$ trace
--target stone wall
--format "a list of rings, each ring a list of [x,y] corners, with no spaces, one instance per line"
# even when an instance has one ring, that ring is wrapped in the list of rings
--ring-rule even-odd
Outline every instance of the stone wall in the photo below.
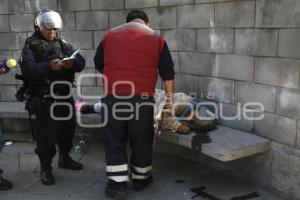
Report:
[[[95,72],[92,59],[99,42],[107,30],[124,22],[128,9],[140,8],[147,12],[150,18],[151,27],[158,31],[166,38],[176,64],[176,91],[192,92],[200,96],[213,93],[217,102],[223,103],[224,113],[228,116],[233,116],[237,111],[238,102],[244,104],[250,101],[257,101],[263,103],[265,110],[265,117],[260,121],[238,120],[218,120],[224,125],[251,132],[272,139],[272,150],[262,158],[251,162],[256,164],[252,169],[252,180],[265,186],[282,192],[289,197],[300,198],[300,95],[300,1],[296,0],[0,0],[0,58],[7,57],[13,57],[18,58],[25,40],[32,32],[32,23],[35,12],[43,8],[51,8],[60,12],[64,22],[64,27],[61,33],[62,37],[71,42],[77,48],[82,48],[81,52],[87,61],[87,67],[83,73]],[[18,69],[11,74],[0,78],[0,101],[15,101],[14,94],[20,82],[14,80],[13,75]],[[97,94],[100,86],[99,80],[91,78],[84,81],[82,89],[83,94]]]

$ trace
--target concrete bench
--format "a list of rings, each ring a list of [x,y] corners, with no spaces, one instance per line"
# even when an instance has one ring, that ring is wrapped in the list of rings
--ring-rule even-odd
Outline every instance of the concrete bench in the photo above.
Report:
[[[0,102],[0,118],[28,118],[28,114],[25,110],[25,103],[21,102]]]
[[[246,132],[226,127],[218,125],[218,128],[208,133],[212,141],[210,143],[202,144],[201,147],[198,140],[197,134],[193,133],[186,135],[182,135],[174,133],[166,132],[162,133],[158,138],[162,140],[166,141],[189,148],[198,151],[200,151],[204,154],[211,157],[224,162],[230,161],[266,151],[270,148],[270,142],[269,140],[253,134]],[[24,103],[18,102],[0,102],[0,118],[28,118],[28,114],[25,110]],[[83,118],[96,118],[94,117],[100,118],[96,115],[87,115]]]
[[[166,141],[186,147],[195,150],[200,151],[204,154],[211,157],[224,162],[231,161],[237,159],[246,157],[255,154],[264,152],[270,149],[270,142],[269,140],[253,134],[246,132],[218,125],[218,128],[207,133],[211,139],[211,143],[199,144],[199,139],[198,134],[193,133],[186,135],[182,135],[168,132],[164,132],[158,137],[162,140]]]

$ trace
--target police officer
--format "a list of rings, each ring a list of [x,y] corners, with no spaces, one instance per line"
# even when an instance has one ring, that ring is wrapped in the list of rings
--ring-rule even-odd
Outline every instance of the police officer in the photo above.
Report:
[[[53,177],[51,164],[52,160],[56,153],[56,144],[58,145],[59,157],[58,167],[73,170],[81,170],[83,165],[75,161],[68,155],[72,147],[72,141],[75,129],[74,102],[71,93],[75,73],[82,71],[85,65],[85,59],[79,54],[76,55],[75,59],[59,62],[62,59],[71,55],[75,50],[69,43],[59,38],[57,32],[62,26],[62,21],[59,13],[51,10],[43,10],[37,14],[34,23],[35,32],[26,41],[22,53],[20,61],[21,70],[27,85],[27,93],[29,97],[26,104],[26,108],[30,114],[34,114],[36,118],[34,125],[34,130],[36,130],[35,137],[37,144],[35,151],[39,158],[41,166],[40,176],[42,184],[49,185],[53,185],[55,181]]]

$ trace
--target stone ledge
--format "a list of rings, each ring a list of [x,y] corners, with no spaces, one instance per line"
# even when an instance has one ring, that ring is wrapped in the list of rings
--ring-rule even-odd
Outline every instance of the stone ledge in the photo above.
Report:
[[[222,126],[218,125],[218,129],[211,131],[208,133],[212,141],[209,143],[199,145],[197,134],[193,133],[186,135],[182,135],[174,133],[165,132],[160,135],[159,138],[166,141],[183,146],[198,151],[206,155],[214,158],[221,161],[226,162],[249,156],[255,154],[264,152],[270,149],[270,142],[269,140],[253,134]]]
[[[186,147],[193,150],[198,151],[206,155],[214,158],[221,161],[226,162],[249,156],[255,154],[264,152],[270,149],[270,140],[264,138],[250,133],[226,127],[218,125],[218,129],[211,131],[208,133],[212,141],[208,143],[200,145],[198,135],[194,133],[187,135],[182,135],[174,133],[165,132],[161,134],[158,138],[165,141]],[[25,110],[24,103],[20,102],[0,102],[0,118],[28,118],[28,114]],[[99,118],[99,115],[86,115],[83,119],[94,119]]]
[[[28,118],[28,114],[25,110],[25,103],[21,102],[0,102],[0,118]]]

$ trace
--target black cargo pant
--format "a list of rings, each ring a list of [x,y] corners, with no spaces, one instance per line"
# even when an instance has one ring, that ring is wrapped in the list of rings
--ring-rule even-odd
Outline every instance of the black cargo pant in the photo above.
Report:
[[[103,119],[108,118],[106,126],[102,129],[104,137],[105,143],[106,163],[107,161],[106,173],[109,179],[115,182],[125,182],[129,180],[129,167],[130,171],[131,179],[146,179],[151,176],[152,164],[152,145],[154,137],[153,122],[154,102],[152,97],[145,99],[136,96],[129,99],[118,99],[111,96],[108,96],[103,99],[104,108],[103,113]],[[127,153],[127,142],[128,140],[131,153],[130,158],[130,165],[129,165]]]
[[[75,115],[74,102],[73,98],[66,99],[62,100],[55,100],[52,98],[48,98],[32,97],[29,101],[31,108],[32,113],[36,116],[34,123],[35,136],[37,145],[35,152],[38,156],[41,164],[41,171],[51,170],[53,168],[51,166],[52,160],[56,153],[56,143],[58,146],[59,154],[63,156],[68,155],[72,148],[72,143],[75,130]],[[54,103],[62,103],[65,105],[58,105],[54,106],[51,113],[51,106]]]

